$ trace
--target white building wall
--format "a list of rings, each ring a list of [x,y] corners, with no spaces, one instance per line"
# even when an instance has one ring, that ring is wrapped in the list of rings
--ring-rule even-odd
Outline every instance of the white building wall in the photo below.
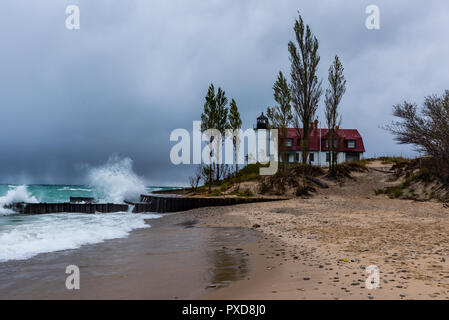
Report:
[[[255,130],[256,136],[256,151],[255,158],[256,162],[260,162],[265,163],[269,162],[270,152],[271,154],[270,145],[270,130],[264,129],[257,129]],[[275,153],[274,156],[277,157],[277,153]]]
[[[265,158],[265,150],[269,158],[270,153],[270,130],[255,130],[256,136],[256,148],[259,152],[254,155],[256,162],[269,161],[268,158]],[[311,162],[312,165],[327,167],[329,164],[326,160],[327,151],[310,151],[309,154],[309,160],[312,152],[314,155],[314,161]],[[291,163],[302,163],[302,152],[298,151],[289,153],[288,162]],[[346,152],[338,152],[338,163],[342,163],[346,161]],[[359,159],[363,159],[363,154],[362,152]],[[277,151],[276,156],[277,159]]]
[[[325,167],[330,165],[329,164],[326,160],[326,152],[311,151],[310,153],[309,151],[309,160],[310,158],[310,154],[314,153],[314,161],[311,162],[312,165],[321,166]],[[292,163],[301,163],[302,161],[302,152],[298,151],[297,152],[291,153],[289,155],[289,162]],[[345,152],[341,152],[337,155],[338,159],[337,162],[342,163],[346,161],[346,154]],[[363,158],[363,154],[362,153],[361,158],[362,159]]]

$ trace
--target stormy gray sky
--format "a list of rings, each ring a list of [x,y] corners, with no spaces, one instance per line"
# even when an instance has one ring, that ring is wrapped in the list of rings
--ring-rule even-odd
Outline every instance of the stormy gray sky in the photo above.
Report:
[[[225,90],[229,98],[235,98],[242,114],[244,128],[252,127],[261,111],[273,103],[272,86],[279,71],[289,74],[287,43],[294,38],[292,27],[299,10],[320,41],[320,75],[326,84],[328,68],[335,54],[339,54],[344,66],[349,88],[342,102],[343,128],[358,128],[364,139],[368,155],[412,155],[412,147],[395,145],[392,136],[378,127],[391,122],[392,105],[407,100],[421,103],[426,95],[442,92],[449,87],[448,1],[354,0],[279,1],[271,0],[137,0],[122,1],[102,0],[89,1],[69,0],[2,0],[0,6],[0,183],[85,183],[86,168],[104,163],[114,153],[133,158],[136,172],[153,185],[185,183],[192,167],[186,166],[174,167],[169,160],[170,143],[169,134],[175,128],[191,128],[193,120],[199,120],[207,87],[211,82]],[[381,29],[374,31],[365,28],[365,7],[373,3],[380,7]],[[81,15],[81,30],[65,29],[65,8],[71,4],[79,5]],[[323,100],[318,115],[323,119]]]

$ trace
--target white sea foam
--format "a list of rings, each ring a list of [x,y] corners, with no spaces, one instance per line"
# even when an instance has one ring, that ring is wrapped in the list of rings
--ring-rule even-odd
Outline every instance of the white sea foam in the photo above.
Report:
[[[137,176],[133,171],[133,161],[129,158],[125,158],[121,159],[116,156],[112,156],[105,165],[90,170],[89,177],[90,185],[93,187],[96,198],[105,202],[120,203],[125,200],[138,201],[141,195],[147,192],[143,179]]]
[[[91,192],[92,190],[93,189],[81,188],[65,187],[58,189],[58,191],[78,191]]]
[[[0,215],[11,214],[15,213],[11,209],[5,208],[5,206],[20,202],[33,203],[38,203],[38,200],[27,191],[27,186],[24,185],[20,186],[9,186],[10,189],[5,196],[0,197]]]
[[[19,224],[9,225],[3,226],[0,235],[0,262],[4,262],[10,260],[22,260],[30,258],[40,253],[44,253],[72,249],[76,249],[84,245],[89,244],[101,243],[106,240],[127,237],[132,230],[142,228],[148,228],[151,226],[145,223],[145,219],[153,219],[160,218],[160,215],[152,214],[140,214],[120,213],[85,215],[87,214],[52,214],[36,216]]]

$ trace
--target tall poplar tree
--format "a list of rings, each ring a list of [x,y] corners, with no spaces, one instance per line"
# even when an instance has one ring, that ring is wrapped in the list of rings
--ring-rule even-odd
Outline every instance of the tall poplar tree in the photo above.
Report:
[[[233,143],[234,149],[235,171],[235,176],[239,175],[238,174],[238,153],[240,146],[240,140],[238,135],[236,135],[236,131],[240,130],[242,125],[242,121],[240,115],[236,102],[233,98],[230,103],[229,120],[229,126],[233,131]]]
[[[340,126],[342,118],[339,111],[339,106],[342,98],[346,91],[346,81],[343,73],[344,69],[338,56],[336,55],[333,63],[329,69],[329,77],[328,75],[329,86],[326,90],[325,97],[325,116],[327,123],[328,131],[328,135],[327,139],[328,143],[328,149],[330,153],[330,173],[335,174],[335,170],[338,158],[338,151],[340,143],[340,140],[337,128]]]
[[[291,105],[291,96],[289,87],[287,81],[282,72],[279,72],[278,78],[273,87],[274,95],[274,99],[277,103],[276,106],[267,108],[267,116],[269,119],[271,127],[280,130],[279,133],[280,139],[278,139],[278,156],[282,154],[284,165],[283,167],[285,172],[287,165],[288,160],[287,158],[287,154],[285,150],[285,143],[287,136],[287,130],[289,126],[293,123],[293,117]]]
[[[215,88],[213,84],[211,84],[208,89],[207,96],[206,94],[203,112],[201,116],[201,131],[204,132],[209,129],[214,129],[217,121],[217,107],[215,97]],[[212,156],[212,150],[209,156],[210,162],[208,168],[206,169],[208,178],[207,177],[208,189],[210,193],[211,191],[213,180],[213,175],[214,169],[213,171]],[[209,140],[211,146],[215,137],[211,136],[210,135]]]
[[[302,137],[299,131],[297,136],[301,138],[302,152],[302,162],[306,165],[309,151],[309,136],[313,127],[312,123],[314,120],[319,101],[322,94],[321,83],[317,76],[318,68],[320,57],[318,53],[319,43],[316,37],[311,31],[309,25],[305,26],[304,21],[299,14],[299,19],[295,21],[294,30],[296,41],[296,45],[293,41],[289,41],[288,48],[290,54],[291,68],[291,90],[292,100],[296,115],[295,124],[299,128],[301,122],[303,130]]]

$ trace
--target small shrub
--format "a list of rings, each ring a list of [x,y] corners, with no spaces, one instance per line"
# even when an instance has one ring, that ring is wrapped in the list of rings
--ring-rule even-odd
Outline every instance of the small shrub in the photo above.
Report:
[[[208,195],[208,196],[213,197],[221,196],[222,194],[220,190],[216,189],[214,190],[212,190]]]
[[[259,163],[254,163],[256,164],[249,164],[240,170],[239,171],[238,177],[242,178],[249,177],[259,177],[259,171],[261,167],[268,167],[269,165],[270,164],[264,165],[263,165]]]
[[[298,185],[295,190],[295,195],[299,197],[301,196],[305,196],[309,195],[310,192],[314,192],[316,191],[315,188],[312,187],[308,185],[298,184]]]
[[[400,186],[386,187],[388,188],[375,190],[375,194],[378,195],[384,194],[388,196],[388,197],[392,199],[395,198],[400,198],[403,194],[403,189],[401,184]]]
[[[375,195],[378,195],[385,194],[385,189],[379,189],[375,190]]]
[[[295,176],[303,175],[307,175],[316,177],[319,176],[323,175],[325,173],[323,169],[320,167],[307,164],[293,164],[288,167],[287,170],[286,174],[289,175],[297,175]]]
[[[248,189],[246,189],[242,191],[236,190],[235,190],[230,194],[240,197],[253,197],[254,195],[252,191]]]
[[[260,183],[259,190],[260,194],[265,194],[269,192],[271,189],[272,191],[272,186],[270,186],[270,184],[265,180],[264,180]]]
[[[252,191],[248,189],[240,193],[240,196],[247,197],[253,197],[254,195]]]

